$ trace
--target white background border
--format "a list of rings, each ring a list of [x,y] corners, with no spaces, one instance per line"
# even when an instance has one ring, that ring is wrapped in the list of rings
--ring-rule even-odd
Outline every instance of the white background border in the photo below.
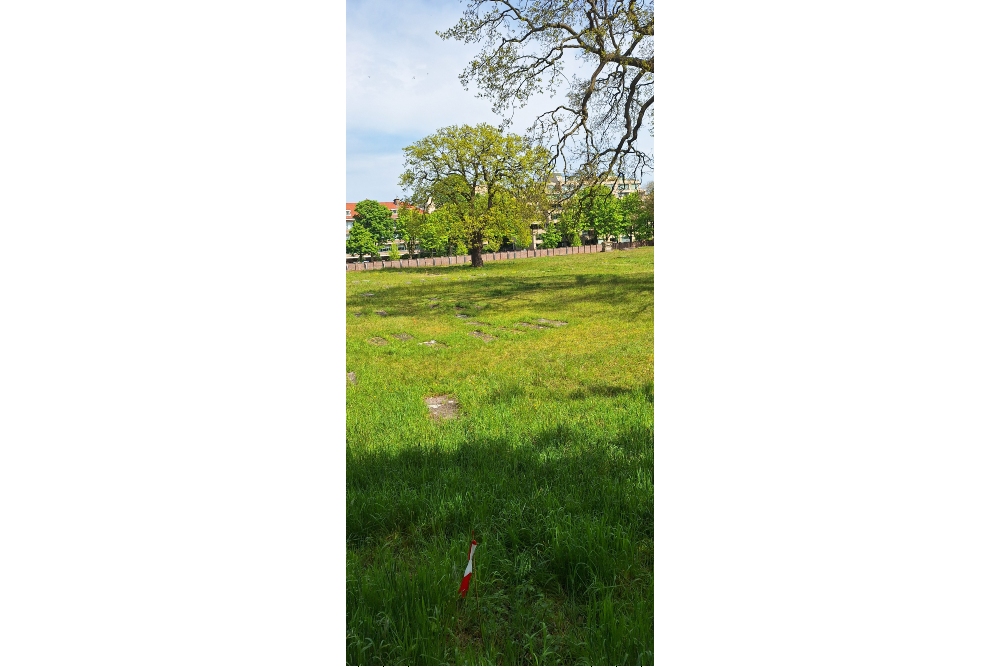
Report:
[[[119,3],[6,3],[0,11],[0,314],[0,664],[337,664],[344,658],[343,574],[344,296],[339,210],[344,198],[344,4],[304,2],[265,6],[212,1],[133,6]],[[695,3],[661,8],[658,134],[656,581],[657,660],[662,664],[995,664],[998,658],[997,426],[998,128],[996,12],[988,3],[909,4],[876,1],[824,6],[798,3]]]

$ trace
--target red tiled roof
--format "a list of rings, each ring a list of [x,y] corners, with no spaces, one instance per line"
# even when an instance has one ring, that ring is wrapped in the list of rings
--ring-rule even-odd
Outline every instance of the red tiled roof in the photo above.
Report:
[[[349,220],[353,218],[353,215],[357,202],[346,202],[346,208],[347,214],[345,218]],[[391,201],[388,202],[378,202],[389,209],[392,213],[396,213],[399,206]],[[422,209],[417,209],[422,212]]]

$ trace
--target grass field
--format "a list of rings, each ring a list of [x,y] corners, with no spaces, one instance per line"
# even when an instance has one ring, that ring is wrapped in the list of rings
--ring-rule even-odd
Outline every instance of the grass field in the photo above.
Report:
[[[358,664],[651,664],[653,656],[653,250],[638,250],[488,263],[476,271],[467,266],[349,273],[347,277],[347,367],[354,380],[347,380],[347,662]],[[478,543],[473,590],[460,604],[457,594],[473,529]],[[450,395],[459,414],[450,420],[430,417],[424,398]]]

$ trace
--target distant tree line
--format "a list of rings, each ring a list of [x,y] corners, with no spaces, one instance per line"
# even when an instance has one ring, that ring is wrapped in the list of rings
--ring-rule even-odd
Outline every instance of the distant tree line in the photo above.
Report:
[[[410,194],[399,206],[395,220],[388,208],[371,199],[357,203],[347,245],[347,253],[378,258],[380,248],[388,244],[390,259],[399,259],[398,243],[404,243],[411,258],[416,255],[418,246],[424,255],[470,254],[474,268],[482,265],[482,254],[513,242],[525,247],[532,246],[532,224],[546,229],[540,240],[542,248],[581,244],[585,231],[592,239],[609,242],[626,236],[637,242],[653,237],[653,192],[651,183],[644,194],[633,192],[619,199],[610,188],[604,185],[579,188],[569,199],[561,200],[549,190],[550,156],[545,149],[516,134],[485,124],[446,127],[403,149],[406,160],[400,183]],[[422,211],[418,203],[432,202],[436,205],[432,212]]]

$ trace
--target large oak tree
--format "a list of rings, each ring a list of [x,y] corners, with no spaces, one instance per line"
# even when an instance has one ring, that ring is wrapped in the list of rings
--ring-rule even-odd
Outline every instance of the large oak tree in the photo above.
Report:
[[[450,220],[450,236],[469,247],[474,267],[482,266],[483,247],[494,244],[504,237],[526,239],[530,234],[530,222],[538,216],[545,198],[544,183],[548,175],[549,154],[519,135],[504,133],[501,129],[484,123],[474,126],[449,126],[405,148],[405,171],[400,178],[400,185],[410,192],[410,201],[427,201],[430,197]]]

